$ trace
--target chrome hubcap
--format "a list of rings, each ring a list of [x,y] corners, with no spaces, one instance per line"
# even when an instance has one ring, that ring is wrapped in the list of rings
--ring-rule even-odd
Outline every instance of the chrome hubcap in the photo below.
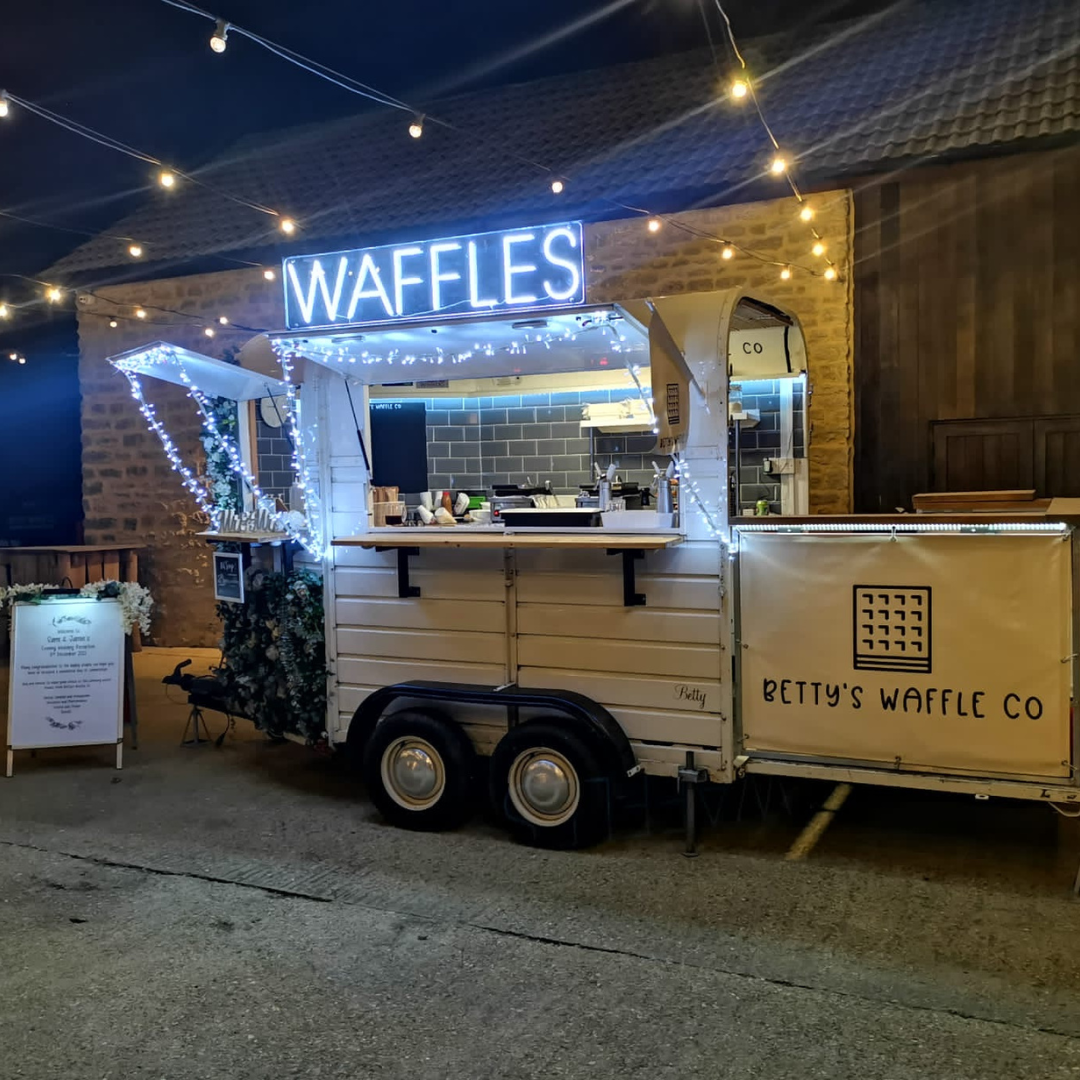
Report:
[[[579,781],[573,765],[561,754],[549,748],[537,747],[523,752],[515,760],[510,770],[509,789],[511,800],[520,815],[534,824],[550,827],[559,825],[570,819],[576,810],[580,799]]]
[[[391,743],[383,753],[380,770],[384,787],[394,801],[406,809],[423,810],[435,804],[441,796],[445,787],[445,768],[441,757],[436,749],[425,740],[413,737],[402,737]]]

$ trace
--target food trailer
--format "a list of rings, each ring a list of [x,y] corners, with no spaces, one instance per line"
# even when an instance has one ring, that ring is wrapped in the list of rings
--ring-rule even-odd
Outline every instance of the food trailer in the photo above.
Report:
[[[293,432],[299,503],[263,514],[258,535],[215,525],[207,539],[289,547],[324,576],[327,679],[326,738],[355,761],[379,810],[396,825],[424,830],[454,827],[489,797],[509,829],[538,846],[581,847],[606,834],[615,802],[637,772],[722,785],[758,773],[1041,800],[1059,809],[1080,801],[1074,763],[1076,541],[1063,505],[1034,512],[825,517],[806,514],[808,362],[797,313],[739,290],[593,303],[586,297],[581,225],[563,224],[285,260],[286,330],[254,341],[241,353],[250,397],[273,393]],[[778,479],[774,498],[743,499],[743,450],[756,424],[775,433],[761,471]],[[213,383],[211,359],[185,378],[181,353],[159,344],[157,353],[116,358],[120,370]],[[431,415],[411,436],[403,425],[374,441],[372,418],[389,409],[405,417],[421,401]],[[259,462],[235,445],[241,473],[257,502]],[[416,431],[428,443],[424,491],[415,488]],[[618,495],[634,487],[654,489],[644,506]],[[388,489],[399,513],[377,507]]]

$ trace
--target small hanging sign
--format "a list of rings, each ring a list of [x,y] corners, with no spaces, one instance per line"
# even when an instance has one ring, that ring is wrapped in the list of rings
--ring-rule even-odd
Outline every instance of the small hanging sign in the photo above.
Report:
[[[216,600],[234,603],[244,603],[244,578],[242,560],[242,555],[238,553],[215,551],[213,555],[215,594]]]

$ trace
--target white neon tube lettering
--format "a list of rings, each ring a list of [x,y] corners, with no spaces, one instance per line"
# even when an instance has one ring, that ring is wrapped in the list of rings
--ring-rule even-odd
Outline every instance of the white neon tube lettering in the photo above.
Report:
[[[380,272],[370,253],[365,253],[361,262],[357,275],[357,279],[347,313],[347,317],[350,321],[354,319],[360,300],[378,297],[381,301],[388,317],[393,317],[394,311],[388,294],[381,280]],[[364,289],[365,282],[370,275],[374,288]]]
[[[393,261],[394,294],[396,311],[399,317],[404,314],[403,292],[405,286],[423,283],[423,279],[419,277],[403,277],[402,263],[405,258],[423,254],[423,249],[417,245],[408,247],[395,249],[392,256]]]
[[[550,264],[566,269],[571,275],[571,285],[564,291],[555,290],[550,281],[545,280],[542,285],[549,298],[556,301],[568,300],[577,296],[581,282],[581,274],[578,263],[560,257],[552,252],[551,247],[553,239],[562,237],[568,240],[572,248],[577,248],[578,240],[573,230],[563,227],[551,230],[546,236],[543,243],[543,254]]]
[[[290,262],[287,269],[294,295],[299,307],[303,321],[307,324],[312,324],[317,294],[321,292],[328,322],[333,322],[336,318],[347,267],[347,257],[341,257],[339,264],[333,295],[329,290],[325,271],[320,260],[314,260],[309,278],[306,298],[294,263]]]
[[[525,294],[514,296],[512,277],[516,274],[535,272],[537,268],[534,264],[513,264],[512,245],[530,241],[535,239],[535,234],[530,232],[505,235],[502,240],[503,250],[503,263],[504,297],[507,305],[535,302],[538,297],[534,294]]]
[[[468,267],[469,273],[470,307],[477,308],[493,307],[498,303],[497,299],[479,299],[479,292],[477,246],[473,240],[468,242]]]
[[[454,242],[432,244],[429,250],[431,271],[431,307],[433,311],[437,311],[442,307],[441,292],[441,282],[459,281],[461,277],[460,273],[454,272],[444,273],[439,270],[439,256],[444,253],[461,250],[461,244]]]

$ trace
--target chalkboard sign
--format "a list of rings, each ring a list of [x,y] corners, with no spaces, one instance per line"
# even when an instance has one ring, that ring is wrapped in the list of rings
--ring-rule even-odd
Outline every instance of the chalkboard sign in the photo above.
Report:
[[[241,553],[214,552],[213,557],[215,596],[217,600],[235,603],[244,603],[244,579]]]
[[[374,402],[370,406],[373,485],[396,487],[402,492],[416,493],[428,490],[428,475],[426,409],[424,402]]]

